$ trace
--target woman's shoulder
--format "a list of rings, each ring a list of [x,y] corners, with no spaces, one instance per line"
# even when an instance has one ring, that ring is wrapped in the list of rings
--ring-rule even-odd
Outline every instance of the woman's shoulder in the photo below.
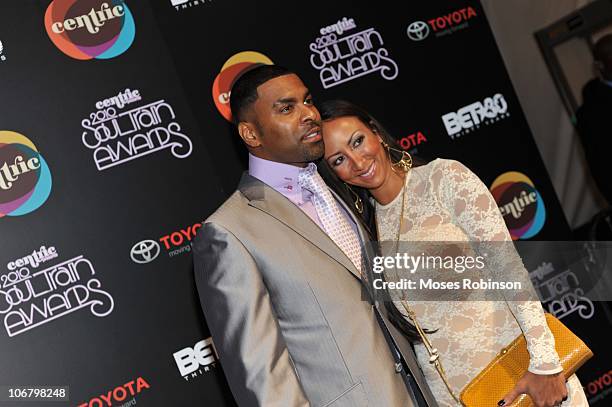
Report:
[[[413,179],[419,179],[426,182],[434,189],[446,188],[446,186],[460,182],[464,182],[478,177],[466,166],[461,162],[453,159],[441,158],[436,158],[425,164],[417,166],[413,168],[414,172]]]
[[[438,170],[463,170],[468,168],[457,160],[438,157],[428,162],[415,166],[413,170],[422,174],[430,174]]]

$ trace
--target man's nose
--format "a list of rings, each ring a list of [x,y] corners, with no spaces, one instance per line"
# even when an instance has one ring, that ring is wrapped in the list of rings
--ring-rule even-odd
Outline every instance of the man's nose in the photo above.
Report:
[[[318,115],[318,110],[312,105],[302,105],[302,109],[301,118],[304,123],[313,121],[317,120]]]

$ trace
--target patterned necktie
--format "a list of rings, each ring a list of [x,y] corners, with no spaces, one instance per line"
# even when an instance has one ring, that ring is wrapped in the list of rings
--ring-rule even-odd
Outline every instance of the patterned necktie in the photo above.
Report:
[[[334,243],[343,251],[356,267],[358,271],[362,274],[362,260],[360,240],[356,232],[352,227],[325,183],[317,171],[315,164],[309,162],[308,166],[300,171],[298,177],[298,184],[303,188],[311,192],[312,196],[311,198],[318,216],[325,230]]]

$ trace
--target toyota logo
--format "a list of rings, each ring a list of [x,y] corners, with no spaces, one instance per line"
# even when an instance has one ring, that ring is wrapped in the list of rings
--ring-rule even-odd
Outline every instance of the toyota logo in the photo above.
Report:
[[[426,38],[429,34],[429,27],[425,22],[421,21],[415,21],[409,25],[407,29],[407,33],[408,37],[414,41],[420,41]]]
[[[145,264],[150,262],[156,259],[160,252],[160,246],[156,241],[152,240],[145,240],[135,244],[132,248],[130,252],[131,259],[135,262],[141,264]]]

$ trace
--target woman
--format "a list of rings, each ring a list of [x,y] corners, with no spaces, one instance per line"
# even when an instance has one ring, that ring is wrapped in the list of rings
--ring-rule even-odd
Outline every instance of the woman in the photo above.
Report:
[[[495,201],[486,187],[475,174],[457,161],[441,159],[410,169],[405,154],[388,146],[394,142],[373,117],[358,107],[343,101],[331,101],[320,105],[325,153],[319,168],[326,181],[338,190],[351,188],[351,203],[362,212],[364,192],[374,201],[376,224],[369,228],[377,231],[379,241],[415,241],[511,242],[511,238]],[[499,402],[499,406],[508,405],[521,393],[528,393],[537,406],[588,406],[581,384],[575,374],[569,378],[566,385],[552,335],[548,327],[539,301],[408,301],[393,301],[409,328],[403,330],[414,339],[416,324],[431,329],[425,332],[423,340],[415,342],[415,351],[429,385],[440,406],[461,406],[458,396],[463,388],[508,344],[522,332],[527,341],[530,358],[529,369],[514,389]],[[528,274],[511,243],[506,243],[506,250],[497,250],[487,259],[492,269],[498,267],[511,268],[528,281]],[[430,362],[432,348],[439,356],[444,372],[436,369]],[[408,311],[414,312],[415,320],[408,317]]]

